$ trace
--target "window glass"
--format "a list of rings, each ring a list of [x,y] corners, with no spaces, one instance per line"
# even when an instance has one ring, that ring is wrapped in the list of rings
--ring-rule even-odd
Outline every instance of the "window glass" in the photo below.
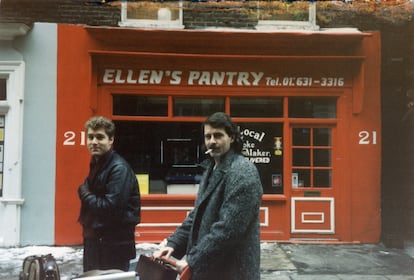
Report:
[[[263,188],[265,194],[283,194],[283,184],[284,180],[283,175],[283,127],[282,123],[238,123],[243,142],[243,155],[255,164],[259,172]]]
[[[316,166],[331,166],[331,150],[329,149],[314,149],[313,152],[313,165]]]
[[[311,171],[306,169],[293,169],[292,178],[292,187],[294,188],[303,187],[307,187],[311,186]]]
[[[283,102],[281,98],[235,98],[231,97],[230,100],[230,107],[231,115],[234,117],[283,117]]]
[[[310,166],[310,149],[300,149],[294,148],[293,150],[292,148],[293,165],[296,166]]]
[[[113,115],[130,116],[168,116],[168,97],[157,96],[157,97],[148,96],[128,95],[113,95]]]
[[[289,99],[289,117],[296,118],[336,118],[336,97],[329,97],[325,98],[319,97],[293,97]]]
[[[5,117],[4,115],[0,115],[0,196],[4,195],[3,194],[3,186],[4,158],[4,136],[5,130]]]
[[[115,121],[116,131],[114,149],[128,161],[135,172],[145,182],[140,182],[140,185],[146,184],[148,191],[141,193],[145,194],[168,193],[173,193],[177,192],[194,194],[197,190],[200,177],[201,171],[197,164],[201,162],[206,157],[202,151],[202,139],[201,124],[197,122],[147,122]]]
[[[331,134],[332,128],[320,128],[298,127],[292,129],[292,188],[303,187],[309,188],[314,187],[331,187],[332,185],[331,177],[332,169],[332,157]]]
[[[314,187],[327,187],[331,186],[331,170],[315,170],[314,173]]]
[[[331,144],[331,129],[327,128],[314,128],[313,131],[314,131],[313,138],[313,145],[316,146],[330,146]]]
[[[310,128],[293,128],[292,133],[293,133],[293,137],[292,142],[293,140],[293,146],[309,146],[310,144]]]
[[[0,100],[7,100],[6,89],[7,84],[7,80],[5,79],[0,78]]]
[[[173,112],[174,116],[204,116],[206,117],[216,112],[222,111],[221,112],[225,111],[225,98],[174,98],[173,107]]]
[[[198,164],[209,156],[204,154],[204,143],[201,122],[152,122],[114,121],[117,127],[115,136],[114,149],[126,159],[140,178],[145,178],[149,194],[166,193],[195,194],[202,174]],[[238,123],[243,142],[243,155],[256,165],[259,172],[264,190],[267,194],[283,193],[283,123]]]

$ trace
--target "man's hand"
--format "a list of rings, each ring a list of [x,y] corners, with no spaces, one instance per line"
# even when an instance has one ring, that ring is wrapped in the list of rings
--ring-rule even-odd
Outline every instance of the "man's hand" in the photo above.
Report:
[[[82,199],[90,193],[89,188],[87,184],[85,184],[81,185],[78,189],[78,194],[80,199]]]
[[[186,260],[179,260],[177,261],[176,262],[176,266],[177,270],[181,273],[184,269],[184,268],[188,266],[188,262],[187,264]]]
[[[159,258],[163,257],[170,258],[173,252],[174,252],[174,248],[170,247],[163,247],[158,250],[153,252],[153,257],[155,258]]]

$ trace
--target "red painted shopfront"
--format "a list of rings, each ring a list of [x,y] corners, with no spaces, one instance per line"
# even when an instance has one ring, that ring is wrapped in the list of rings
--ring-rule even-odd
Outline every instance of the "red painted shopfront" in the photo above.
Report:
[[[115,149],[126,158],[135,171],[140,182],[142,201],[142,222],[136,228],[137,242],[162,240],[179,225],[193,205],[200,172],[197,165],[204,157],[201,128],[200,123],[213,112],[226,111],[239,126],[244,140],[244,155],[257,165],[265,192],[261,209],[261,237],[263,241],[315,240],[337,242],[375,242],[379,240],[381,224],[380,207],[380,97],[379,93],[380,51],[379,34],[354,32],[343,33],[323,32],[294,33],[178,30],[155,30],[87,27],[58,25],[58,69],[56,209],[56,244],[75,244],[81,241],[80,226],[76,223],[79,207],[76,189],[87,174],[89,156],[85,146],[84,121],[93,115],[104,115],[114,120],[117,126]]]

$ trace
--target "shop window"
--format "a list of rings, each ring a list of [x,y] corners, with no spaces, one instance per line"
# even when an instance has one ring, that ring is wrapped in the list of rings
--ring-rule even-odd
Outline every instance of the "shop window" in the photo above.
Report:
[[[292,131],[292,187],[321,188],[328,188],[332,186],[331,175],[332,177],[332,151],[331,140],[332,128],[324,128],[294,127]]]
[[[143,184],[148,185],[148,190],[144,190],[142,194],[151,194],[164,193],[173,194],[177,193],[186,194],[193,194],[197,192],[202,172],[198,164],[209,156],[204,154],[204,144],[202,126],[200,122],[150,122],[116,121],[115,149],[128,161],[138,176],[146,180]],[[243,155],[256,165],[260,175],[264,191],[268,194],[278,194],[283,193],[283,149],[282,145],[283,135],[283,123],[238,123],[243,142]]]
[[[223,111],[225,110],[225,98],[174,98],[173,105],[173,112],[174,116],[204,116],[206,117],[216,112]]]
[[[148,96],[128,95],[113,95],[113,114],[123,116],[168,116],[168,97],[157,96],[157,97]]]
[[[114,148],[118,152],[129,162],[135,173],[143,178],[148,178],[144,184],[148,185],[148,191],[143,192],[143,194],[171,193],[178,189],[183,190],[182,193],[196,193],[202,170],[197,165],[207,157],[202,151],[202,128],[200,122],[147,122],[117,121]],[[175,189],[170,186],[174,185]]]
[[[236,98],[231,97],[230,100],[230,112],[233,117],[270,117],[268,118],[283,117],[283,102],[281,98],[245,98]]]
[[[336,97],[326,97],[328,98],[321,97],[293,97],[289,99],[289,117],[294,118],[336,118]]]
[[[282,144],[283,138],[283,123],[238,123],[243,142],[243,155],[256,165],[260,175],[264,193],[269,194],[283,194],[283,184],[284,180],[283,175],[283,148]]]

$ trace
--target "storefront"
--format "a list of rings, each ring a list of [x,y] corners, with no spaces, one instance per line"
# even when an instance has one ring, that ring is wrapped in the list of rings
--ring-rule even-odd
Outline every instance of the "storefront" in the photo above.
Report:
[[[162,240],[180,224],[193,205],[200,175],[198,164],[205,157],[200,123],[213,112],[222,111],[228,113],[239,126],[244,142],[244,155],[258,167],[265,193],[261,209],[261,237],[263,241],[317,240],[337,242],[378,242],[380,235],[380,97],[379,87],[380,57],[379,34],[350,31],[346,33],[322,32],[293,33],[222,31],[171,31],[117,28],[100,28],[59,25],[58,32],[57,152],[56,162],[56,244],[71,244],[80,242],[80,228],[76,221],[79,207],[76,189],[86,176],[89,161],[83,124],[91,115],[104,115],[114,120],[117,126],[115,149],[128,160],[139,178],[142,201],[142,222],[136,227],[137,242]]]

